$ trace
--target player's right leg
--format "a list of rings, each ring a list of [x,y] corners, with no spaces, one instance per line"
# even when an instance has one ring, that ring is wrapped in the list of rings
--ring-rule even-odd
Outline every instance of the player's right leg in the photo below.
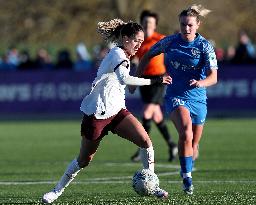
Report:
[[[53,202],[58,199],[59,196],[63,193],[65,189],[74,179],[79,172],[80,170],[89,165],[89,164],[93,157],[96,152],[99,145],[100,141],[93,141],[89,140],[84,137],[82,137],[81,144],[80,153],[77,159],[74,159],[68,166],[66,170],[60,180],[54,188],[54,189],[47,193],[43,195],[42,201],[49,204]]]
[[[192,123],[189,110],[186,107],[182,106],[178,106],[171,114],[171,118],[174,123],[179,135],[179,141],[178,145],[179,149],[179,157],[181,169],[181,175],[183,179],[183,191],[188,194],[193,194],[192,174],[193,154],[192,139],[193,141]]]
[[[63,193],[65,188],[66,188],[79,172],[81,169],[78,164],[77,159],[74,159],[68,166],[66,170],[61,178],[55,187],[49,192],[43,195],[42,201],[49,204],[55,201]]]

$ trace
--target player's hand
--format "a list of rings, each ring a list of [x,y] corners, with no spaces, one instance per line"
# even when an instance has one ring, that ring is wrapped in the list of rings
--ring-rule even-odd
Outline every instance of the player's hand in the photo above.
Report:
[[[161,83],[166,84],[171,84],[172,83],[172,79],[169,75],[165,75],[164,77],[163,75],[163,82]]]
[[[191,79],[189,82],[191,87],[192,86],[198,88],[199,88],[203,86],[199,83],[201,82],[194,79]]]
[[[133,86],[129,85],[128,87],[129,93],[134,94],[135,90],[136,90],[137,86]]]

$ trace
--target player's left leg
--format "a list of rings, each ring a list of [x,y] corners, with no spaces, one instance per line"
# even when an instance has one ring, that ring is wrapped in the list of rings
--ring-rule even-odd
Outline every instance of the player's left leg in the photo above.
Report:
[[[141,158],[143,165],[143,167],[149,169],[154,172],[154,152],[153,148],[152,143],[147,133],[144,129],[140,122],[131,114],[127,116],[115,127],[114,132],[115,133],[121,137],[130,141],[137,145],[139,148],[140,146],[141,154]]]
[[[193,155],[192,168],[192,172],[195,166],[195,160],[198,158],[199,154],[199,143],[202,136],[203,130],[203,126],[205,125],[201,124],[194,124],[192,125],[193,135],[193,139],[192,143],[193,149]]]
[[[194,125],[192,126],[193,132],[193,161],[194,161],[198,158],[199,154],[199,143],[201,139],[203,131],[203,129],[204,125],[202,124],[198,124],[200,125]]]
[[[203,102],[199,101],[200,102],[195,102],[192,104],[191,105],[192,121],[193,139],[192,143],[193,149],[193,167],[195,161],[198,157],[199,153],[199,143],[201,139],[203,131],[205,120],[206,122],[207,109],[206,102],[202,101]]]
[[[138,146],[140,147],[141,160],[143,165],[144,170],[145,169],[149,169],[154,172],[154,151],[151,140],[150,139],[147,133],[144,129],[140,122],[131,114],[127,116],[115,127],[114,132],[119,135],[119,136],[132,142]],[[164,190],[159,187],[157,187],[154,193],[155,196],[160,198],[164,198],[168,197],[168,192]]]

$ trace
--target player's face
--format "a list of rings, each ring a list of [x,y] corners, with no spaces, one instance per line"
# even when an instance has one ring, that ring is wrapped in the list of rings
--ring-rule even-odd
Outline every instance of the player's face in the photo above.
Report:
[[[182,36],[183,39],[187,41],[193,41],[195,39],[197,30],[199,28],[200,22],[197,21],[196,17],[190,16],[181,16],[180,19],[180,28]]]
[[[154,32],[156,29],[156,19],[153,17],[151,17],[147,16],[149,17],[144,17],[142,23],[143,28],[145,32],[146,37],[151,36]]]
[[[134,37],[129,38],[125,36],[124,39],[124,44],[123,42],[124,49],[128,56],[129,57],[135,55],[138,50],[143,42],[144,40],[144,33],[143,31],[139,31]]]

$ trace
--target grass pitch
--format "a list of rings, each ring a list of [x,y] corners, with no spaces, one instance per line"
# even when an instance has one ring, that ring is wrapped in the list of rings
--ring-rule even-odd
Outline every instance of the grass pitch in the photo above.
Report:
[[[94,159],[90,166],[82,171],[55,204],[102,204],[125,205],[138,204],[142,205],[157,204],[173,204],[177,205],[188,204],[218,205],[241,204],[249,205],[256,204],[256,153],[255,149],[256,139],[256,119],[223,119],[219,120],[209,119],[205,126],[203,137],[200,146],[200,155],[195,165],[196,169],[193,174],[193,180],[195,188],[194,195],[190,196],[184,195],[181,189],[182,182],[179,176],[179,164],[178,160],[171,163],[167,162],[167,147],[156,128],[152,128],[151,137],[154,144],[156,163],[156,172],[159,177],[161,187],[169,191],[170,198],[166,200],[160,200],[153,197],[140,197],[133,190],[131,186],[131,178],[136,170],[141,168],[140,163],[130,163],[130,157],[136,149],[135,145],[115,135],[110,134],[104,138]],[[69,162],[77,156],[80,144],[80,120],[75,121],[29,121],[19,122],[9,121],[0,123],[0,204],[41,204],[42,195],[52,189],[63,173]],[[171,132],[177,142],[177,134],[171,122],[167,122]]]

